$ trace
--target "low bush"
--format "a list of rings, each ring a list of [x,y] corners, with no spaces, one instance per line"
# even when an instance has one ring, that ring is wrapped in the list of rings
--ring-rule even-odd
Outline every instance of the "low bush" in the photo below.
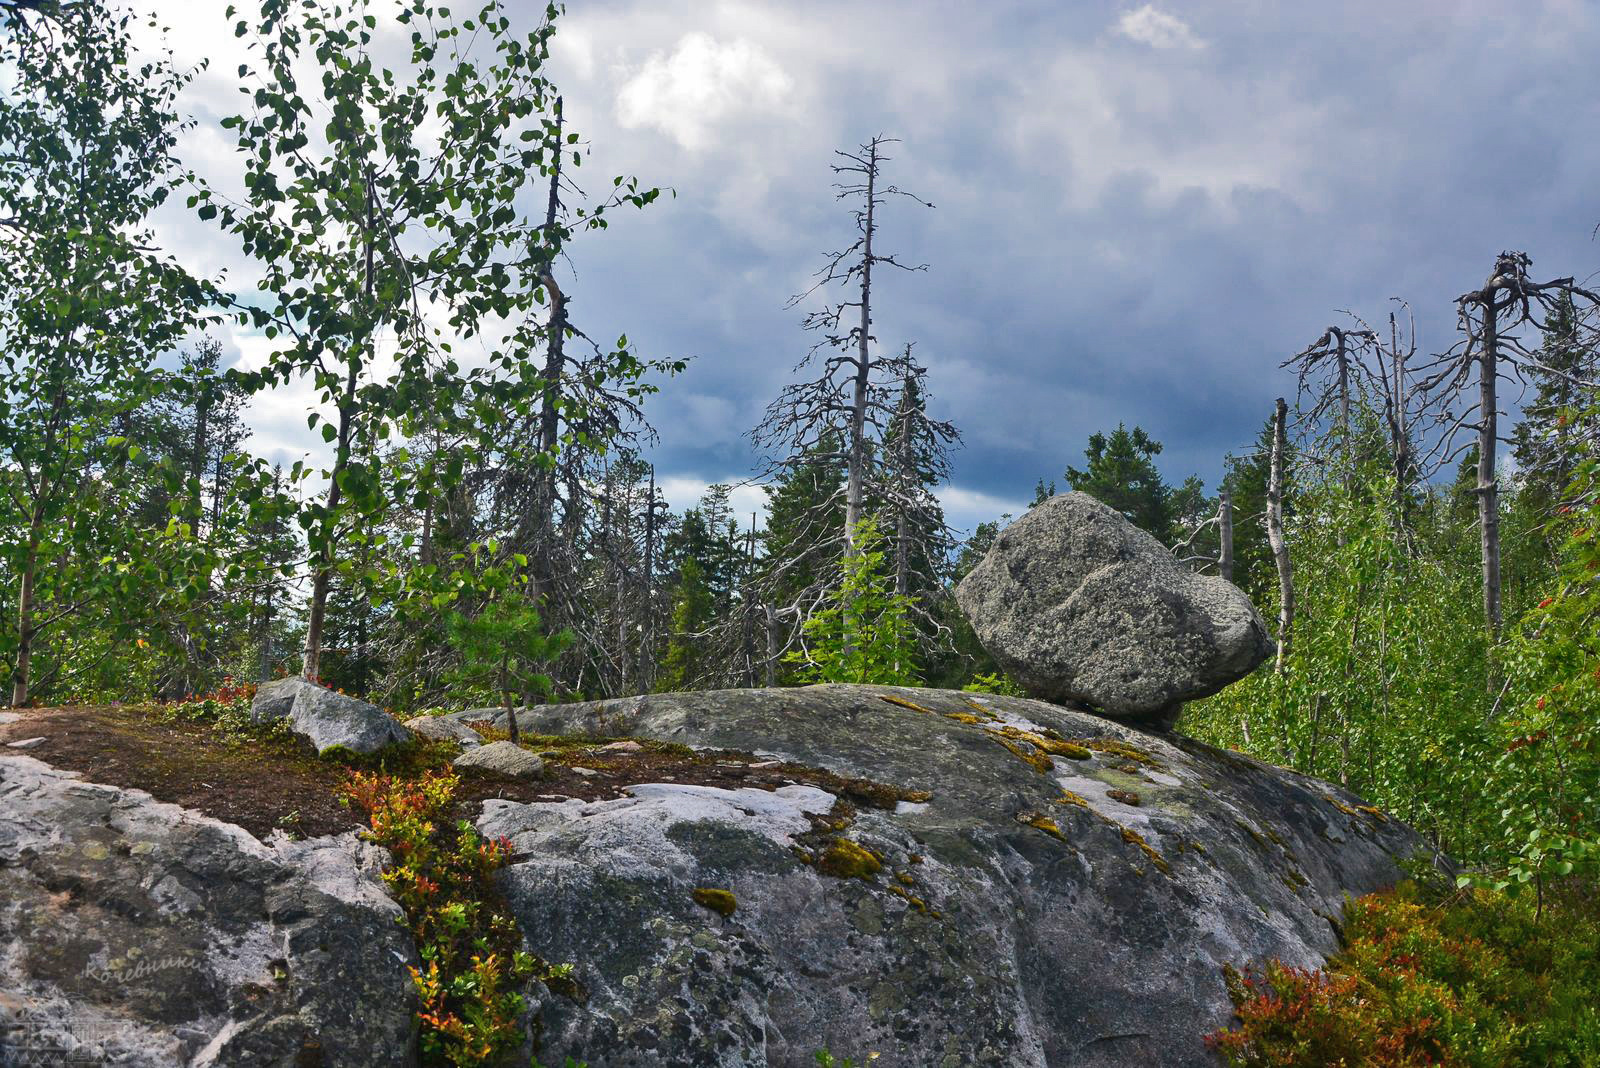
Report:
[[[521,935],[492,880],[509,857],[509,841],[484,839],[467,820],[451,819],[457,778],[449,772],[431,771],[410,780],[369,772],[354,772],[344,794],[370,820],[366,838],[390,850],[392,861],[382,878],[405,911],[423,966],[412,973],[420,1003],[422,1063],[474,1066],[495,1065],[522,1045],[524,1036],[518,1021],[526,1003],[519,989],[530,979],[569,980],[570,966],[551,968],[521,949]]]
[[[1233,1068],[1406,1068],[1423,1065],[1559,1068],[1600,1065],[1600,909],[1591,883],[1574,880],[1552,889],[1539,916],[1532,901],[1485,889],[1454,893],[1436,885],[1408,882],[1389,893],[1368,896],[1347,904],[1342,949],[1323,970],[1307,971],[1272,962],[1242,974],[1230,968],[1225,972],[1239,1024],[1207,1036],[1207,1042]]]

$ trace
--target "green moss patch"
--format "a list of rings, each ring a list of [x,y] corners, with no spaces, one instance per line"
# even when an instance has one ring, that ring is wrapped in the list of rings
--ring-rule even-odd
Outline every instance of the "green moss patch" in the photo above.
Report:
[[[702,887],[696,887],[691,892],[692,899],[702,906],[725,917],[731,916],[737,910],[737,900],[733,893],[725,889]]]
[[[815,858],[815,867],[825,874],[840,878],[858,878],[870,881],[883,869],[883,859],[879,854],[847,838],[835,837]]]

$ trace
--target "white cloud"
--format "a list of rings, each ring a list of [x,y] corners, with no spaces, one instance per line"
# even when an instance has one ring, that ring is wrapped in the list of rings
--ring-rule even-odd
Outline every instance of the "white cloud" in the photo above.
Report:
[[[1123,14],[1114,27],[1115,32],[1134,41],[1159,50],[1177,49],[1198,50],[1206,47],[1206,42],[1196,36],[1190,26],[1179,17],[1158,9],[1151,3]]]
[[[757,529],[764,527],[768,497],[762,486],[744,480],[748,477],[742,473],[734,473],[718,480],[732,486],[729,496],[730,507],[742,530],[748,529],[752,514],[756,517]],[[684,475],[673,475],[659,478],[658,490],[674,512],[680,513],[697,505],[711,483],[697,477]]]
[[[713,132],[723,124],[758,114],[776,114],[786,111],[795,86],[792,79],[764,49],[743,37],[723,44],[707,33],[697,31],[684,34],[671,53],[655,52],[619,89],[616,104],[617,119],[625,128],[656,127],[693,152],[713,144]]]
[[[979,523],[998,521],[1003,515],[1018,516],[1028,507],[1025,501],[1011,500],[977,490],[968,489],[953,485],[946,485],[936,490],[935,494],[945,513],[946,522],[954,529],[970,536]]]

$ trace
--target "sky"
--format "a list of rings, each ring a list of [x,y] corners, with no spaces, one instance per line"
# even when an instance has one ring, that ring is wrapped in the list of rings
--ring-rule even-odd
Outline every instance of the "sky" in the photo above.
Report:
[[[1455,340],[1454,297],[1480,285],[1501,248],[1528,251],[1537,276],[1592,275],[1600,265],[1600,5],[1592,0],[1304,3],[882,0],[870,5],[832,0],[569,0],[555,37],[551,73],[589,150],[579,179],[599,194],[621,173],[674,194],[571,245],[571,313],[593,337],[628,336],[643,356],[691,361],[647,406],[660,441],[649,453],[672,506],[690,506],[709,482],[743,482],[757,468],[748,435],[813,341],[787,299],[807,289],[825,253],[853,240],[849,213],[832,195],[834,154],[879,133],[896,138],[887,178],[936,206],[892,201],[881,218],[881,245],[927,272],[889,274],[876,289],[875,334],[886,350],[911,342],[929,370],[930,408],[964,435],[941,499],[958,529],[1024,508],[1038,479],[1061,481],[1093,432],[1136,423],[1166,445],[1158,463],[1170,483],[1198,473],[1213,489],[1228,451],[1244,451],[1294,378],[1278,366],[1350,311],[1380,323],[1400,296],[1414,308],[1423,352],[1442,351]],[[186,163],[222,189],[238,185],[233,143],[217,120],[238,110],[237,45],[220,1],[162,0],[156,5],[179,63],[211,59],[183,102],[198,121],[181,148]],[[309,391],[294,386],[255,400],[253,447],[278,460],[320,455],[320,441],[305,429]],[[188,263],[241,285],[255,277],[227,235],[175,209],[161,218],[161,239]],[[234,326],[223,337],[230,359],[259,362],[271,343]],[[544,4],[506,0],[512,18],[531,30]],[[759,507],[758,488],[736,491],[740,509]]]

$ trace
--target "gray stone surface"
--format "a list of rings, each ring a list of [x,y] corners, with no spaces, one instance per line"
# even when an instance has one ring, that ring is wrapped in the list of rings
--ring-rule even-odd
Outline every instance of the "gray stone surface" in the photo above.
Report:
[[[539,756],[509,741],[497,741],[469,749],[457,756],[453,762],[454,766],[479,768],[518,778],[537,778],[543,775],[544,763]]]
[[[276,679],[258,686],[251,703],[251,717],[254,722],[261,723],[281,720],[291,713],[295,700],[302,692],[320,688],[298,675]]]
[[[1273,652],[1265,624],[1246,594],[1221,578],[1197,575],[1178,563],[1160,543],[1112,509],[1083,493],[1067,493],[1038,504],[1002,531],[992,549],[956,588],[957,601],[984,647],[1031,696],[1057,702],[1081,702],[1106,715],[1143,727],[1166,730],[1176,720],[1183,702],[1207,696],[1249,673]]]
[[[824,790],[801,783],[773,792],[667,783],[637,786],[617,801],[486,802],[479,826],[512,839],[516,858],[501,880],[532,949],[553,962],[573,961],[588,1001],[542,995],[543,1063],[573,1058],[609,1068],[806,1065],[824,1047],[840,1057],[880,1053],[880,1068],[1215,1066],[1200,1037],[1231,1019],[1221,967],[1271,957],[1315,967],[1337,946],[1333,925],[1345,898],[1393,883],[1399,859],[1426,851],[1418,836],[1335,787],[1173,735],[1147,735],[1096,716],[1034,700],[931,690],[823,686],[674,694],[527,709],[518,718],[528,732],[570,731],[741,749],[932,794],[926,802],[849,812]],[[837,835],[877,853],[883,869],[868,879],[834,877],[805,862]],[[695,888],[727,889],[738,904],[726,917],[694,901]],[[842,827],[817,832],[823,813]]]
[[[258,722],[287,718],[292,731],[307,738],[321,753],[337,745],[358,753],[372,753],[386,746],[410,741],[412,735],[401,723],[373,704],[332,691],[297,676],[274,681],[258,689],[252,703],[252,718]]]
[[[483,744],[481,736],[461,721],[447,716],[428,716],[424,715],[405,721],[405,726],[424,738],[436,741],[455,741],[467,749]]]
[[[13,1054],[18,1064],[113,1064],[127,1068],[286,1068],[293,1065],[398,1066],[414,1064],[414,996],[406,968],[418,962],[396,904],[386,896],[377,877],[384,854],[350,834],[298,842],[278,836],[265,845],[243,830],[133,791],[93,784],[25,756],[0,756],[0,1061]]]

